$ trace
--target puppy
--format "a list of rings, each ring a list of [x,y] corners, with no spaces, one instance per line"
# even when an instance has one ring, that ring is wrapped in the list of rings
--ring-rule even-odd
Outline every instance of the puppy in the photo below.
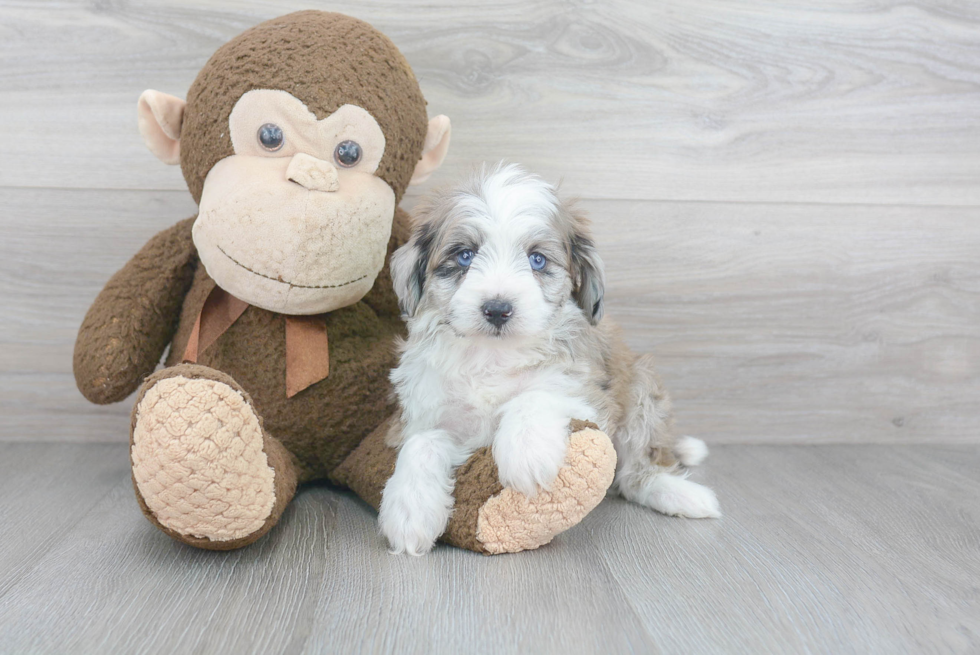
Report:
[[[708,454],[703,442],[691,437],[675,440],[671,433],[670,401],[648,355],[633,356],[611,321],[603,318],[604,270],[584,217],[558,198],[555,187],[511,164],[485,168],[460,186],[434,195],[417,212],[417,225],[411,240],[393,254],[391,272],[409,334],[391,378],[400,406],[400,419],[387,439],[399,450],[395,471],[384,489],[378,522],[394,553],[425,554],[445,529],[453,507],[454,472],[478,447],[491,446],[501,483],[531,497],[552,483],[564,461],[570,418],[594,421],[611,439],[619,456],[613,490],[630,500],[667,514],[696,518],[720,516],[717,499],[710,489],[685,479],[684,467],[698,465]]]

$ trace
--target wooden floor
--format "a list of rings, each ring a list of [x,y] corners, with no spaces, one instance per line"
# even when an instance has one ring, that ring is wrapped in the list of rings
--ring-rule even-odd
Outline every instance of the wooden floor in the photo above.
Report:
[[[229,553],[202,552],[174,543],[144,520],[134,501],[124,444],[0,444],[0,526],[0,652],[7,653],[559,653],[967,653],[980,651],[980,446],[718,446],[696,478],[716,488],[726,514],[720,521],[670,519],[617,499],[607,499],[584,522],[537,552],[491,558],[443,546],[424,558],[388,555],[377,533],[374,512],[350,494],[319,486],[303,491],[271,534],[245,550]]]

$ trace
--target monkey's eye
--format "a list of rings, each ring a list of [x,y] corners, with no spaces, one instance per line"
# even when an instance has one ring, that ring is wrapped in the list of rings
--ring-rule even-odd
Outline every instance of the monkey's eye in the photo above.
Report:
[[[466,268],[471,264],[475,254],[472,250],[464,250],[457,254],[456,259],[457,263],[462,267]]]
[[[533,270],[538,271],[542,270],[545,266],[547,262],[546,257],[539,253],[535,252],[529,255],[529,261],[530,265]]]
[[[270,123],[265,123],[258,129],[257,136],[261,146],[265,149],[271,152],[279,151],[284,144],[284,137],[282,129],[277,125]]]
[[[336,162],[341,166],[347,168],[355,166],[361,160],[361,148],[359,144],[350,140],[346,140],[337,145],[334,155]]]

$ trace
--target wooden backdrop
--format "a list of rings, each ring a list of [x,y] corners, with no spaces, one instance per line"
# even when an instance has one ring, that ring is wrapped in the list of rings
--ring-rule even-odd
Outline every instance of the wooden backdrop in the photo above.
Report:
[[[444,182],[482,161],[516,160],[586,200],[607,265],[609,313],[623,324],[633,347],[655,352],[675,397],[680,430],[719,443],[894,442],[978,442],[980,421],[980,3],[915,0],[765,2],[761,0],[337,2],[172,0],[167,2],[0,0],[0,440],[124,441],[130,405],[91,407],[76,391],[71,373],[72,345],[80,319],[103,284],[153,233],[196,211],[178,169],[165,167],[146,151],[136,129],[135,100],[146,87],[182,96],[205,60],[220,44],[257,22],[298,8],[341,10],[369,21],[394,39],[414,68],[433,113],[447,113],[455,125],[451,153],[434,183]]]

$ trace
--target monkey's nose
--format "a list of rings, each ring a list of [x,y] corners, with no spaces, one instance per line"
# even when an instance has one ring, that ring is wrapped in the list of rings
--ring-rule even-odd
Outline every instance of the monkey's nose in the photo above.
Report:
[[[336,191],[340,188],[336,169],[332,164],[304,153],[297,153],[292,157],[286,172],[287,179],[297,183],[309,190],[324,191]]]

